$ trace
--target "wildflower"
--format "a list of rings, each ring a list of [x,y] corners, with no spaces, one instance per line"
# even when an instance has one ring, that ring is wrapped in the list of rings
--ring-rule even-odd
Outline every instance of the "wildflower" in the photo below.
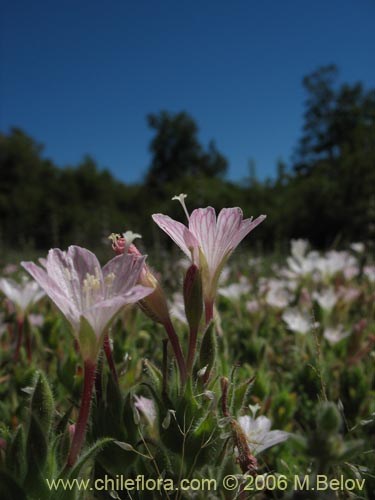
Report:
[[[14,356],[14,361],[18,360],[19,355],[23,339],[25,332],[27,355],[28,361],[31,362],[32,358],[31,339],[29,329],[27,322],[27,317],[30,309],[35,304],[46,294],[35,281],[31,281],[24,275],[20,284],[10,278],[0,278],[0,289],[14,306],[17,312],[17,338]]]
[[[295,308],[290,308],[285,310],[282,316],[282,318],[285,322],[290,330],[298,333],[305,334],[310,330],[313,326],[309,317],[303,314]]]
[[[95,377],[97,356],[107,330],[114,318],[125,305],[135,303],[152,292],[152,288],[147,288],[136,284],[144,263],[145,258],[132,255],[117,256],[107,263],[102,269],[95,255],[88,250],[77,246],[70,246],[66,252],[59,249],[51,249],[41,268],[32,262],[22,262],[21,264],[42,287],[71,324],[73,332],[79,343],[82,356],[84,360],[84,379],[83,390],[78,418],[67,461],[67,468],[72,468],[76,461],[84,441],[91,403],[91,399]]]
[[[136,285],[145,257],[125,256],[117,256],[106,264],[102,269],[95,255],[88,250],[77,246],[70,246],[66,252],[59,249],[50,249],[43,269],[32,262],[22,262],[21,264],[34,278],[61,311],[72,326],[73,333],[81,345],[82,356],[95,359],[102,342],[105,332],[116,315],[125,305],[134,303],[151,293],[152,289]],[[88,334],[92,342],[84,342]],[[87,326],[94,335],[87,333]]]
[[[339,325],[336,327],[331,327],[325,328],[323,336],[330,344],[335,344],[342,340],[346,338],[350,335],[350,332],[344,330],[344,329],[343,325]]]
[[[0,278],[0,289],[15,306],[19,313],[25,315],[33,305],[41,299],[46,294],[35,281],[30,280],[25,276],[20,283],[18,283],[12,279],[8,278]]]
[[[338,300],[338,297],[336,293],[333,288],[327,288],[319,292],[315,291],[312,295],[313,299],[318,303],[321,308],[327,311],[331,311],[335,306]]]
[[[275,308],[282,309],[288,306],[288,305],[291,300],[291,294],[287,288],[287,284],[285,281],[274,279],[270,279],[263,285],[266,285],[267,291],[265,298],[266,303],[270,306]]]
[[[171,238],[191,260],[193,264],[199,267],[202,273],[203,295],[206,308],[206,323],[213,318],[213,306],[216,294],[220,273],[227,259],[244,237],[264,220],[267,216],[263,215],[254,220],[251,218],[243,220],[242,210],[238,207],[222,209],[216,219],[215,210],[211,207],[195,209],[189,216],[184,201],[186,195],[182,194],[173,198],[179,200],[184,210],[188,220],[188,227],[166,215],[160,214],[153,214],[153,219]]]
[[[233,283],[224,287],[220,287],[217,292],[224,297],[232,301],[239,301],[242,295],[246,295],[250,293],[250,285],[246,278],[241,277],[239,283]]]
[[[363,254],[365,251],[365,246],[363,242],[355,242],[350,245],[351,250],[358,254]]]
[[[252,454],[257,455],[266,449],[285,441],[291,436],[288,432],[277,430],[271,430],[271,420],[265,416],[259,416],[255,418],[248,415],[238,417],[238,422],[246,435]]]

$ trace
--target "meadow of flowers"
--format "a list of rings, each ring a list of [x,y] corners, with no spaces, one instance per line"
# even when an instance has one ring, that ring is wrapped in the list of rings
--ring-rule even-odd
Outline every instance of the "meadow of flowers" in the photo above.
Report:
[[[153,214],[153,220],[181,250],[178,261],[166,253],[156,266],[150,249],[148,258],[140,252],[139,235],[130,232],[110,235],[114,258],[102,264],[89,249],[71,245],[67,250],[52,249],[38,260],[5,266],[1,271],[0,334],[0,498],[5,500],[103,498],[165,499],[328,498],[375,498],[375,265],[366,244],[354,243],[345,250],[313,251],[306,240],[293,240],[287,258],[254,255],[239,248],[242,239],[256,240],[256,228],[266,217],[244,219],[240,208],[224,208],[217,216],[211,206],[188,212],[183,194],[175,198],[182,204],[187,220],[186,225],[163,214]]]

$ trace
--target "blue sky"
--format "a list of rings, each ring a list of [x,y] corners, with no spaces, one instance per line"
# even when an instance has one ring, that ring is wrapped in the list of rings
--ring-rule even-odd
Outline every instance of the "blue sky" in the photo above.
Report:
[[[340,81],[352,82],[361,80],[368,89],[375,86],[375,3],[371,0],[300,0],[182,1],[110,1],[86,0],[62,2],[7,0],[2,2],[0,28],[1,33],[0,130],[6,133],[12,125],[20,127],[45,146],[44,154],[60,166],[77,164],[86,153],[91,154],[101,167],[108,167],[118,179],[129,183],[141,180],[150,162],[148,147],[153,132],[147,126],[146,115],[163,109],[173,112],[184,110],[191,114],[199,126],[199,137],[204,146],[213,138],[218,148],[229,160],[228,178],[239,180],[247,175],[249,158],[255,159],[258,177],[273,176],[278,158],[288,162],[301,132],[304,95],[301,78],[323,64],[336,63],[340,70]]]

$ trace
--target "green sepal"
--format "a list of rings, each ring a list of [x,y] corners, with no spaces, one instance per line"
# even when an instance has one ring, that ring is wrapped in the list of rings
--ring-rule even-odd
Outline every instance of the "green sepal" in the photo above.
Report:
[[[80,319],[79,342],[81,354],[84,361],[89,360],[95,363],[97,359],[99,350],[101,344],[96,335],[90,324],[84,316],[81,316]]]

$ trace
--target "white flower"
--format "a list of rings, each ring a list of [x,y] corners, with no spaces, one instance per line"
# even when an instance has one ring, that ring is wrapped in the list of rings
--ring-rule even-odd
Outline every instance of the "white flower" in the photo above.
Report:
[[[271,420],[264,416],[259,416],[256,418],[247,415],[238,417],[238,422],[246,435],[252,455],[256,455],[260,453],[264,450],[282,442],[283,442],[289,438],[290,434],[284,431],[276,430],[271,430]]]
[[[228,300],[238,301],[242,295],[247,295],[250,291],[250,286],[246,278],[242,277],[239,283],[233,283],[224,287],[219,287],[218,291],[220,295],[225,296]]]
[[[310,317],[305,314],[302,314],[298,309],[294,308],[290,308],[283,312],[282,318],[285,322],[290,330],[298,333],[305,334],[313,327]]]
[[[360,242],[355,242],[350,245],[350,248],[355,252],[359,254],[360,254],[364,253],[365,249],[365,247],[364,243]]]
[[[248,312],[253,313],[257,312],[260,308],[260,305],[258,301],[256,300],[246,301],[246,308]]]
[[[0,289],[22,314],[24,314],[37,302],[46,294],[39,285],[34,281],[29,280],[27,277],[23,277],[22,282],[18,283],[12,279],[8,278],[0,278]]]
[[[302,239],[297,239],[295,240],[291,240],[291,253],[294,258],[299,261],[300,261],[305,257],[309,244],[310,243],[306,240]]]
[[[364,269],[364,273],[368,280],[373,283],[375,282],[375,266],[373,265],[371,266],[365,266]]]
[[[336,344],[337,343],[343,339],[348,337],[350,334],[350,332],[344,331],[344,329],[343,325],[339,325],[336,327],[329,327],[324,330],[324,337],[328,342],[332,344]]]
[[[283,309],[288,306],[291,299],[291,294],[286,288],[287,284],[283,281],[272,279],[268,280],[268,288],[265,299],[266,303],[272,307]]]
[[[320,292],[316,292],[316,290],[313,294],[313,298],[319,305],[322,309],[329,311],[331,311],[337,303],[338,297],[333,288],[327,288]]]

